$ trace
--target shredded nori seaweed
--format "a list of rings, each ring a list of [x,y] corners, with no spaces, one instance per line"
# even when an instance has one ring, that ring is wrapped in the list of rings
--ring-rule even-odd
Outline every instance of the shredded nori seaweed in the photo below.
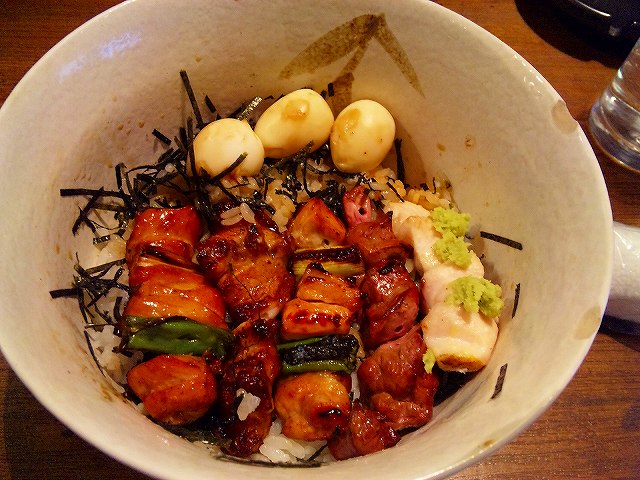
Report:
[[[219,460],[227,461],[233,463],[238,463],[248,465],[282,468],[315,468],[319,467],[323,464],[312,459],[306,460],[299,459],[299,462],[295,463],[273,462],[266,460],[242,459],[244,458],[234,457],[230,455],[223,454],[215,457]]]
[[[496,382],[493,395],[492,394],[491,399],[495,399],[501,392],[503,388],[504,382],[506,375],[508,364],[505,364],[501,366],[500,370],[499,375]]]
[[[217,110],[213,103],[208,95],[205,95],[204,102],[205,100],[205,104],[209,110],[212,115],[217,116]]]
[[[246,105],[242,109],[235,117],[239,120],[247,120],[248,118],[254,110],[263,100],[261,97],[256,97]]]
[[[100,324],[116,325],[121,315],[122,298],[130,293],[130,287],[119,280],[124,273],[125,259],[120,259],[90,268],[85,269],[77,262],[75,266],[76,275],[74,277],[72,288],[60,289],[49,291],[51,298],[76,298],[83,318],[86,325],[95,325],[98,318]],[[112,311],[106,310],[100,303],[114,297],[115,293],[115,304]]]
[[[512,308],[511,318],[514,318],[516,314],[518,306],[520,294],[520,290],[521,286],[519,282],[515,288],[513,310]]]
[[[396,173],[397,179],[404,183],[405,183],[405,168],[401,150],[402,140],[397,137],[394,141],[394,146],[396,157]]]
[[[155,128],[152,130],[152,134],[160,141],[164,144],[166,145],[170,145],[171,144],[171,140],[166,136],[156,129]]]
[[[523,250],[523,246],[522,243],[518,242],[496,234],[489,233],[484,231],[480,231],[480,237],[497,242],[518,250]]]
[[[180,74],[186,92],[189,98],[196,121],[199,128],[202,128],[204,125],[203,119],[188,76],[186,71],[182,70]]]
[[[103,376],[107,376],[106,375],[103,369],[98,360],[92,345],[90,336],[89,335],[86,331],[82,332],[84,333],[85,340],[87,344],[89,352],[100,372]]]
[[[365,177],[362,173],[353,174],[341,172],[331,165],[329,145],[325,144],[313,152],[309,152],[313,143],[309,143],[299,151],[292,155],[278,160],[266,159],[260,176],[268,179],[272,170],[278,171],[284,178],[282,188],[277,190],[276,193],[289,197],[296,207],[307,201],[307,197],[312,198],[317,197],[322,199],[337,216],[343,217],[342,197],[346,191],[346,187],[334,178],[356,179],[356,186],[364,181]],[[317,175],[323,183],[323,187],[311,192],[309,185],[309,174]],[[328,166],[322,168],[318,167],[323,163]]]

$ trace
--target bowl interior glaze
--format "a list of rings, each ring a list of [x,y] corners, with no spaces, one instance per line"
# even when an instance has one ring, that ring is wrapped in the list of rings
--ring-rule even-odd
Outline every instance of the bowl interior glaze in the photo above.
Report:
[[[481,28],[434,3],[414,0],[345,2],[287,1],[132,0],[103,13],[68,36],[31,69],[0,109],[0,160],[5,173],[0,179],[0,194],[5,204],[19,207],[2,210],[4,266],[0,290],[0,345],[12,368],[43,405],[79,435],[114,458],[152,476],[165,479],[291,478],[325,479],[442,478],[495,451],[533,422],[567,385],[589,349],[604,310],[611,276],[611,214],[604,182],[588,141],[556,92],[522,57]],[[122,161],[130,167],[155,160],[163,147],[151,133],[153,127],[173,135],[192,112],[177,72],[185,69],[200,100],[207,94],[221,112],[231,112],[242,100],[284,93],[307,85],[321,91],[332,81],[343,98],[372,98],[387,106],[398,122],[411,178],[420,183],[442,173],[452,182],[458,206],[472,215],[475,248],[482,253],[490,277],[502,285],[507,303],[495,352],[488,366],[437,409],[430,424],[406,436],[398,446],[370,456],[307,469],[265,468],[222,461],[149,421],[118,395],[88,353],[77,305],[71,300],[52,300],[48,291],[69,285],[76,252],[81,259],[92,255],[86,235],[74,237],[70,233],[78,202],[59,198],[60,187],[114,185],[113,166]],[[519,250],[480,236],[480,230],[521,242]],[[506,367],[503,390],[492,399],[497,378]],[[516,312],[512,314],[517,289],[519,294]]]

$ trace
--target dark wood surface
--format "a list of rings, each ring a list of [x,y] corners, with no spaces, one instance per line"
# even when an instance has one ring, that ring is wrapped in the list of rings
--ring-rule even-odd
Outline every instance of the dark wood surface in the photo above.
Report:
[[[572,382],[548,411],[513,442],[482,462],[457,474],[454,479],[640,479],[640,338],[612,330],[606,321],[598,333],[591,350]],[[512,47],[532,64],[556,89],[565,100],[570,111],[587,132],[588,110],[610,80],[630,48],[629,43],[610,42],[580,28],[561,16],[549,0],[445,0],[437,2],[476,22]],[[140,479],[144,477],[114,461],[71,433],[39,404],[0,357],[0,479]],[[0,103],[4,101],[21,77],[49,49],[72,30],[117,2],[112,0],[44,0],[34,1],[0,0]],[[640,227],[640,177],[612,163],[596,150],[608,188],[615,220]]]

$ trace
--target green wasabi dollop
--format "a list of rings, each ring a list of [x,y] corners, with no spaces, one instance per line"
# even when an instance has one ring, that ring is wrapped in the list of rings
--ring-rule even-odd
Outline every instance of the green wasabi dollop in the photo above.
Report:
[[[505,303],[501,297],[501,287],[483,278],[480,278],[468,276],[457,279],[449,284],[450,292],[445,301],[450,304],[457,305],[461,305],[469,312],[480,312],[489,317],[495,317],[499,316]]]
[[[440,233],[450,232],[457,237],[463,237],[468,230],[470,223],[470,215],[466,213],[462,213],[452,209],[448,209],[441,207],[437,207],[431,211],[431,220],[432,218],[434,228]]]
[[[443,233],[443,237],[436,242],[432,247],[435,254],[439,261],[443,263],[450,262],[461,268],[466,268],[470,266],[472,258],[468,243],[466,244],[463,237],[456,236],[451,232],[447,231]]]
[[[436,358],[435,354],[432,350],[428,348],[422,357],[423,364],[425,369],[426,373],[431,374],[436,362]]]

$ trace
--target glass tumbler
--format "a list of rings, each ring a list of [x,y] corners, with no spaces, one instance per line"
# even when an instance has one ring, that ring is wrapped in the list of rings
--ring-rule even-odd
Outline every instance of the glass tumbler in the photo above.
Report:
[[[600,98],[593,106],[590,113],[589,121],[590,129],[595,140],[606,154],[614,161],[630,169],[640,173],[640,39],[638,39],[632,50],[618,71],[609,86],[605,89]]]

